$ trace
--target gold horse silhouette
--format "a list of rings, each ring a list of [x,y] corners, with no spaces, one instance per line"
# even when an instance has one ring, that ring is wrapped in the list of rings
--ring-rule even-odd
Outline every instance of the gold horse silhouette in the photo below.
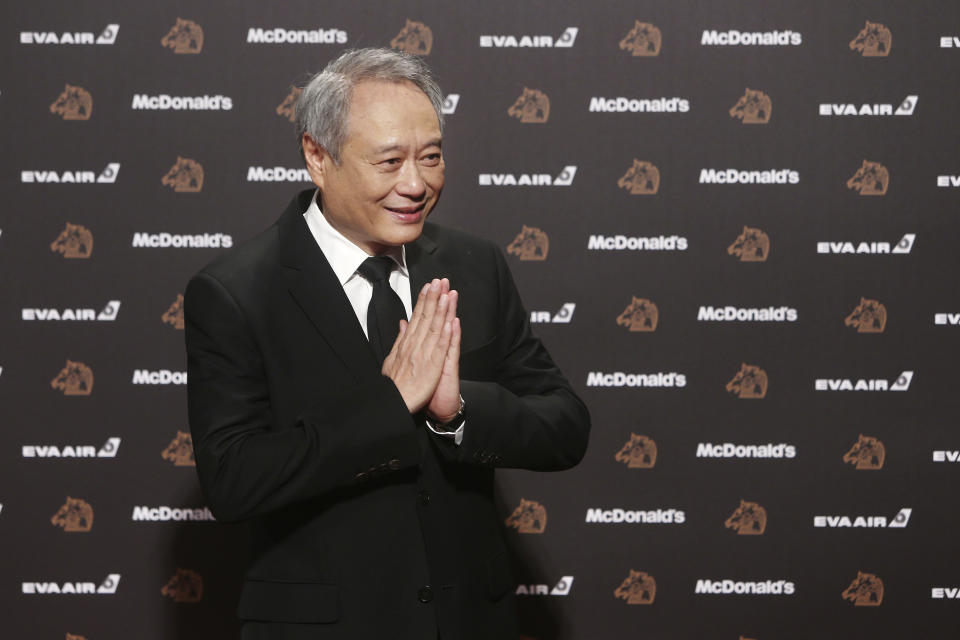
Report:
[[[653,604],[656,593],[656,582],[653,576],[641,571],[636,571],[631,569],[628,576],[614,592],[615,597],[624,600],[629,604]]]
[[[729,111],[731,117],[740,119],[743,124],[764,124],[769,122],[772,112],[772,102],[769,96],[762,91],[746,88],[745,93]]]
[[[521,499],[520,504],[506,520],[506,525],[517,529],[519,533],[543,533],[547,523],[547,514],[546,509],[536,501]]]
[[[175,24],[161,40],[161,46],[172,49],[175,54],[197,54],[201,52],[204,40],[204,33],[202,27],[194,21],[178,18]]]
[[[405,25],[401,30],[390,42],[390,47],[410,54],[422,56],[428,55],[432,51],[433,37],[432,30],[428,26],[421,22],[413,21],[407,19]]]
[[[508,110],[508,115],[519,119],[523,123],[543,123],[547,122],[550,112],[550,101],[548,96],[540,90],[524,87],[522,94],[518,97],[514,103]]]
[[[658,55],[661,48],[662,38],[661,31],[655,25],[635,20],[634,26],[626,36],[619,42],[619,49],[629,51],[633,57],[644,56],[650,57]]]

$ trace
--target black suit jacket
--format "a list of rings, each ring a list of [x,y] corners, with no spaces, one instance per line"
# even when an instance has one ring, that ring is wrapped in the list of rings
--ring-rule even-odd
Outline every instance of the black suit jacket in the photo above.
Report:
[[[343,290],[303,219],[313,191],[300,192],[277,222],[259,236],[221,256],[191,279],[185,294],[189,413],[198,472],[204,494],[218,521],[251,521],[254,545],[238,608],[245,638],[434,639],[438,630],[445,640],[516,637],[513,579],[493,498],[493,467],[557,470],[574,466],[585,453],[590,416],[531,329],[501,252],[490,243],[427,223],[420,238],[406,247],[412,292],[435,277],[448,277],[461,295],[458,310],[462,327],[461,386],[467,409],[466,433],[460,446],[428,432],[421,416],[411,416],[392,381],[383,376]]]

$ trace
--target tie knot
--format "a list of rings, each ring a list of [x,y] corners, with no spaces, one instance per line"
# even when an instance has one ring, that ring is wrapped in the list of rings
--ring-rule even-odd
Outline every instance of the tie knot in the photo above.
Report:
[[[374,256],[366,259],[357,270],[360,275],[369,281],[374,284],[387,281],[391,272],[396,264],[394,260],[387,256]]]

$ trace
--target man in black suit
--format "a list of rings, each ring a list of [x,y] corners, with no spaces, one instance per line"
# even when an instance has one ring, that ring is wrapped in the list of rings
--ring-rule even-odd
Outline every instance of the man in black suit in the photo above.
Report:
[[[209,264],[189,282],[185,297],[189,414],[199,477],[210,508],[220,521],[250,521],[254,544],[238,608],[245,639],[504,639],[517,637],[512,577],[493,497],[494,467],[555,470],[573,467],[586,452],[589,413],[533,333],[502,254],[490,243],[425,222],[443,188],[441,93],[421,60],[395,51],[367,49],[345,53],[309,82],[297,106],[297,123],[306,165],[318,189],[301,192],[272,227]]]

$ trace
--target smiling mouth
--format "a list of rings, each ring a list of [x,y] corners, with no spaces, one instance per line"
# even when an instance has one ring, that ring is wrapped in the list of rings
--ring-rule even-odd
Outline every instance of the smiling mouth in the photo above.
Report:
[[[413,222],[418,221],[425,207],[425,202],[418,205],[403,207],[384,207],[402,222]]]

